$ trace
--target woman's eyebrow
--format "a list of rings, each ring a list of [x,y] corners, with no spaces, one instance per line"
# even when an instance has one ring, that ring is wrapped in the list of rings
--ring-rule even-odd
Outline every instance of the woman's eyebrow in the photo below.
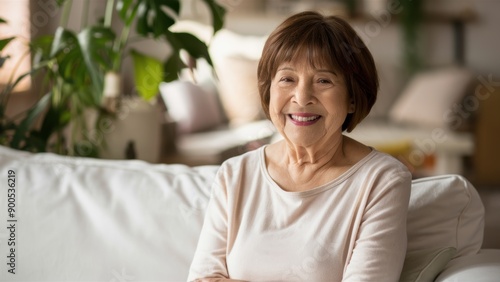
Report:
[[[320,72],[330,73],[336,76],[338,76],[337,72],[333,71],[335,70],[325,69],[318,69],[315,71]],[[292,67],[288,66],[283,66],[285,67],[278,68],[277,72],[282,71],[294,71],[296,70]]]

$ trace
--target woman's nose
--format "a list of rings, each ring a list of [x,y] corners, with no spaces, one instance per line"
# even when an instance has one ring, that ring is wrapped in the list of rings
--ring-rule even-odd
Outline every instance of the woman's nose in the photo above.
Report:
[[[303,83],[298,85],[297,84],[293,98],[293,102],[297,103],[300,106],[304,106],[315,103],[314,102],[314,98],[315,99],[312,87],[308,84],[307,83]]]

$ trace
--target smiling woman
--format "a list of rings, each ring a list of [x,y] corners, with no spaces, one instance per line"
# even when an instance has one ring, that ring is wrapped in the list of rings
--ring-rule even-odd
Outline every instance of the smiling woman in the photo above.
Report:
[[[377,74],[372,56],[362,41],[346,22],[336,17],[326,17],[314,12],[303,12],[288,18],[267,39],[258,68],[258,85],[263,109],[284,139],[226,161],[220,168],[212,188],[212,193],[196,253],[192,263],[189,279],[200,281],[233,281],[237,279],[247,281],[398,281],[406,252],[406,222],[411,176],[405,166],[392,157],[347,137],[343,133],[354,129],[368,114],[376,99],[378,84]]]
[[[271,83],[278,70],[283,63],[296,62],[299,58],[312,67],[318,69],[325,67],[325,72],[332,72],[337,81],[341,79],[351,96],[352,102],[356,103],[356,114],[348,116],[342,130],[350,131],[368,114],[376,99],[378,88],[378,78],[373,58],[367,47],[350,26],[340,18],[330,17],[326,21],[319,20],[318,15],[313,13],[292,16],[275,30],[266,43],[258,69],[259,89],[261,94],[263,110],[268,113]]]

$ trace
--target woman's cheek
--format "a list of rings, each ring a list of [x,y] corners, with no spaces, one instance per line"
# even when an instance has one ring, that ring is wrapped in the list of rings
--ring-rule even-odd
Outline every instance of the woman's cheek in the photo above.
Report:
[[[271,120],[275,126],[275,127],[279,128],[283,128],[285,123],[285,119],[284,115],[281,114],[280,111],[275,108],[271,107],[270,110],[270,114]]]

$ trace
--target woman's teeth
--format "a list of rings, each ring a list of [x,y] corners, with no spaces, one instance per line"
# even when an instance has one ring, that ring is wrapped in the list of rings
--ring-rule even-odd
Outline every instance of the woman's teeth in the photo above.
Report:
[[[319,116],[306,116],[308,117],[294,115],[290,115],[290,117],[294,120],[301,122],[302,122],[312,121],[317,119],[321,116],[317,115]]]

